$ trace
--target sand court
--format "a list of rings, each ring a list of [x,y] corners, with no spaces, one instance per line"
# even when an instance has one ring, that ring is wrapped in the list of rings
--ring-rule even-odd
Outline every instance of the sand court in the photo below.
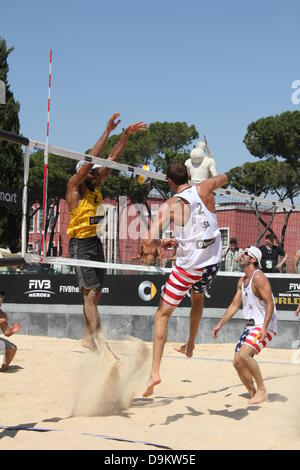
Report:
[[[108,450],[211,449],[300,449],[300,355],[294,350],[265,349],[259,356],[259,362],[269,394],[268,401],[257,406],[249,405],[247,394],[232,365],[234,344],[197,344],[192,358],[188,359],[173,350],[178,344],[166,343],[161,371],[162,383],[156,387],[152,396],[147,398],[142,397],[149,371],[152,351],[152,344],[130,338],[123,341],[109,341],[109,345],[120,358],[119,364],[106,352],[97,356],[82,348],[77,340],[19,335],[14,338],[18,348],[16,357],[8,372],[0,374],[1,419],[0,426],[0,449],[104,449]],[[11,425],[14,429],[2,429]]]

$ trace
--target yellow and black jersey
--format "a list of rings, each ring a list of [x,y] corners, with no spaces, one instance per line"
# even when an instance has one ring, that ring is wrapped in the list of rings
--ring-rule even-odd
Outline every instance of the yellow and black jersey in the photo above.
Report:
[[[96,188],[94,192],[87,189],[84,196],[76,207],[70,211],[70,218],[67,231],[67,235],[71,238],[79,238],[81,239],[96,236],[97,224],[103,219],[104,213],[104,209],[102,205],[103,199],[101,192]]]

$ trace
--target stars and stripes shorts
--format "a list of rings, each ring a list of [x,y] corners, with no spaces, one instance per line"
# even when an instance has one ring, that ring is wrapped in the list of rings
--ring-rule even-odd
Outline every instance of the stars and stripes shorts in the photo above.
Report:
[[[205,293],[213,280],[216,277],[220,264],[213,264],[215,265],[206,266],[200,269],[186,270],[175,265],[163,289],[161,296],[162,300],[168,304],[175,307],[179,305],[182,300],[188,292],[191,287],[195,294]]]
[[[276,336],[275,332],[271,330],[267,330],[267,335],[263,341],[260,340],[260,332],[262,328],[253,326],[255,327],[250,327],[252,328],[246,327],[243,332],[239,339],[235,349],[238,353],[244,343],[245,344],[255,349],[257,354]]]

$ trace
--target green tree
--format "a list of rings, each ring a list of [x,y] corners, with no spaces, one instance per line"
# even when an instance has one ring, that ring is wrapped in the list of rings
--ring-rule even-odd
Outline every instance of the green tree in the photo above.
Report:
[[[199,135],[194,125],[189,126],[184,122],[177,122],[173,123],[163,122],[164,123],[156,122],[150,124],[145,132],[131,136],[120,160],[121,163],[125,163],[135,167],[141,164],[148,164],[151,169],[156,172],[166,173],[167,165],[171,162],[184,162],[189,156],[189,146]],[[162,181],[151,179],[143,184],[139,184],[136,178],[121,174],[117,171],[113,171],[107,179],[101,186],[101,190],[104,198],[108,197],[117,201],[118,217],[122,215],[122,212],[126,206],[119,207],[119,196],[128,196],[127,205],[133,204],[139,212],[141,219],[147,228],[148,222],[143,212],[142,206],[146,207],[150,221],[152,220],[151,213],[151,209],[148,203],[149,196],[152,190],[156,189],[161,196],[166,200],[170,195],[169,184]],[[106,157],[112,148],[119,139],[121,135],[115,135],[109,138],[104,154]],[[119,234],[117,236],[119,240]]]
[[[293,169],[299,176],[300,162],[300,111],[291,112],[287,111],[279,115],[263,118],[251,123],[248,127],[244,140],[245,145],[251,154],[256,157],[269,159],[282,157]]]
[[[55,155],[49,154],[48,163],[47,211],[47,216],[45,230],[46,235],[49,227],[50,231],[49,247],[51,248],[53,241],[55,229],[59,214],[59,204],[60,200],[65,198],[67,184],[70,177],[74,174],[77,161]],[[30,225],[30,219],[34,216],[36,212],[42,210],[44,171],[44,156],[43,152],[39,151],[30,156],[30,167],[28,185],[28,200],[27,223],[27,231]],[[31,209],[35,206],[34,210]],[[28,241],[28,232],[27,239]]]
[[[7,79],[9,69],[8,62],[8,57],[14,48],[7,48],[6,41],[0,37],[0,80],[5,83],[6,91],[6,105],[0,105],[0,129],[18,134],[20,129],[19,119],[18,115],[20,108],[19,102],[16,101]],[[0,183],[1,187],[21,188],[23,184],[23,165],[22,150],[18,145],[0,140]],[[14,253],[20,249],[21,219],[21,210],[11,209],[0,206],[0,245],[9,247]]]
[[[256,196],[260,196],[264,198],[271,194],[276,195],[278,203],[288,201],[294,205],[294,199],[300,192],[298,177],[291,165],[286,162],[271,158],[268,160],[263,160],[253,163],[246,163],[239,167],[234,167],[228,172],[229,182],[230,186],[243,193]],[[270,207],[266,213],[266,207],[263,203],[249,199],[247,203],[256,216],[258,233],[256,243],[258,244],[261,238],[268,232],[272,233],[279,243],[284,246],[285,235],[291,211],[284,212],[285,219],[285,223],[283,224],[280,237],[273,231],[271,227],[277,208],[276,206]]]
[[[274,170],[271,192],[277,195],[279,201],[283,201],[287,199],[292,203],[295,196],[299,195],[300,159],[300,111],[291,112],[287,111],[279,115],[271,116],[257,120],[249,125],[244,140],[245,145],[252,155],[271,163],[275,160],[279,164],[276,169],[273,163]],[[285,222],[282,228],[281,237],[281,244],[284,245],[284,239],[290,213],[285,213]],[[270,175],[266,173],[265,178],[267,187],[270,179]]]
[[[134,166],[141,164],[148,164],[152,170],[157,172],[166,173],[167,165],[171,162],[184,162],[189,156],[189,148],[192,143],[199,135],[194,125],[189,126],[184,122],[177,122],[173,123],[163,122],[156,122],[149,125],[146,132],[140,134],[136,134],[131,137],[119,161]],[[146,184],[142,185],[138,184],[135,178],[130,178],[128,182],[120,183],[121,185],[119,195],[127,195],[133,203],[141,203],[145,204],[148,210],[147,201],[150,192],[154,188],[166,199],[170,195],[168,184],[157,180],[151,180]],[[119,172],[112,172],[112,176],[109,177],[106,184],[106,196],[110,196],[115,193],[113,180],[109,180]],[[110,150],[120,137],[116,135],[110,138],[106,147],[105,156],[107,156]]]

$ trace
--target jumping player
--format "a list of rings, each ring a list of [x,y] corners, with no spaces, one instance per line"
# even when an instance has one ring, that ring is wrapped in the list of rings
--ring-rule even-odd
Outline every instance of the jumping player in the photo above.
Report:
[[[176,194],[163,204],[148,233],[148,238],[144,243],[145,248],[165,247],[173,243],[169,239],[160,239],[164,231],[170,222],[174,222],[174,236],[178,245],[176,263],[167,281],[161,296],[161,302],[156,313],[154,332],[153,357],[152,367],[148,384],[143,396],[147,397],[153,393],[154,386],[161,382],[159,372],[162,355],[167,336],[168,319],[192,286],[196,284],[199,293],[205,292],[217,273],[221,259],[222,242],[215,211],[214,191],[228,182],[228,177],[224,175],[214,177],[192,187],[189,186],[187,168],[182,164],[177,163],[168,165],[167,176],[170,187]]]
[[[66,197],[70,218],[67,233],[70,238],[69,250],[71,258],[104,262],[104,254],[101,241],[97,234],[97,225],[102,216],[103,208],[102,204],[103,200],[102,195],[98,188],[109,175],[112,169],[81,161],[77,163],[76,174],[69,179]],[[104,269],[96,269],[92,267],[77,267],[76,270],[79,286],[82,291],[84,300],[84,316],[85,326],[82,346],[96,351],[95,335],[99,333],[100,327],[100,320],[97,307],[101,294],[105,273]],[[119,160],[131,135],[146,129],[146,123],[138,122],[127,127],[120,138],[111,151],[107,159],[114,161]],[[99,157],[103,151],[109,135],[119,124],[119,113],[115,113],[109,120],[103,134],[98,140],[90,152],[92,156]]]

